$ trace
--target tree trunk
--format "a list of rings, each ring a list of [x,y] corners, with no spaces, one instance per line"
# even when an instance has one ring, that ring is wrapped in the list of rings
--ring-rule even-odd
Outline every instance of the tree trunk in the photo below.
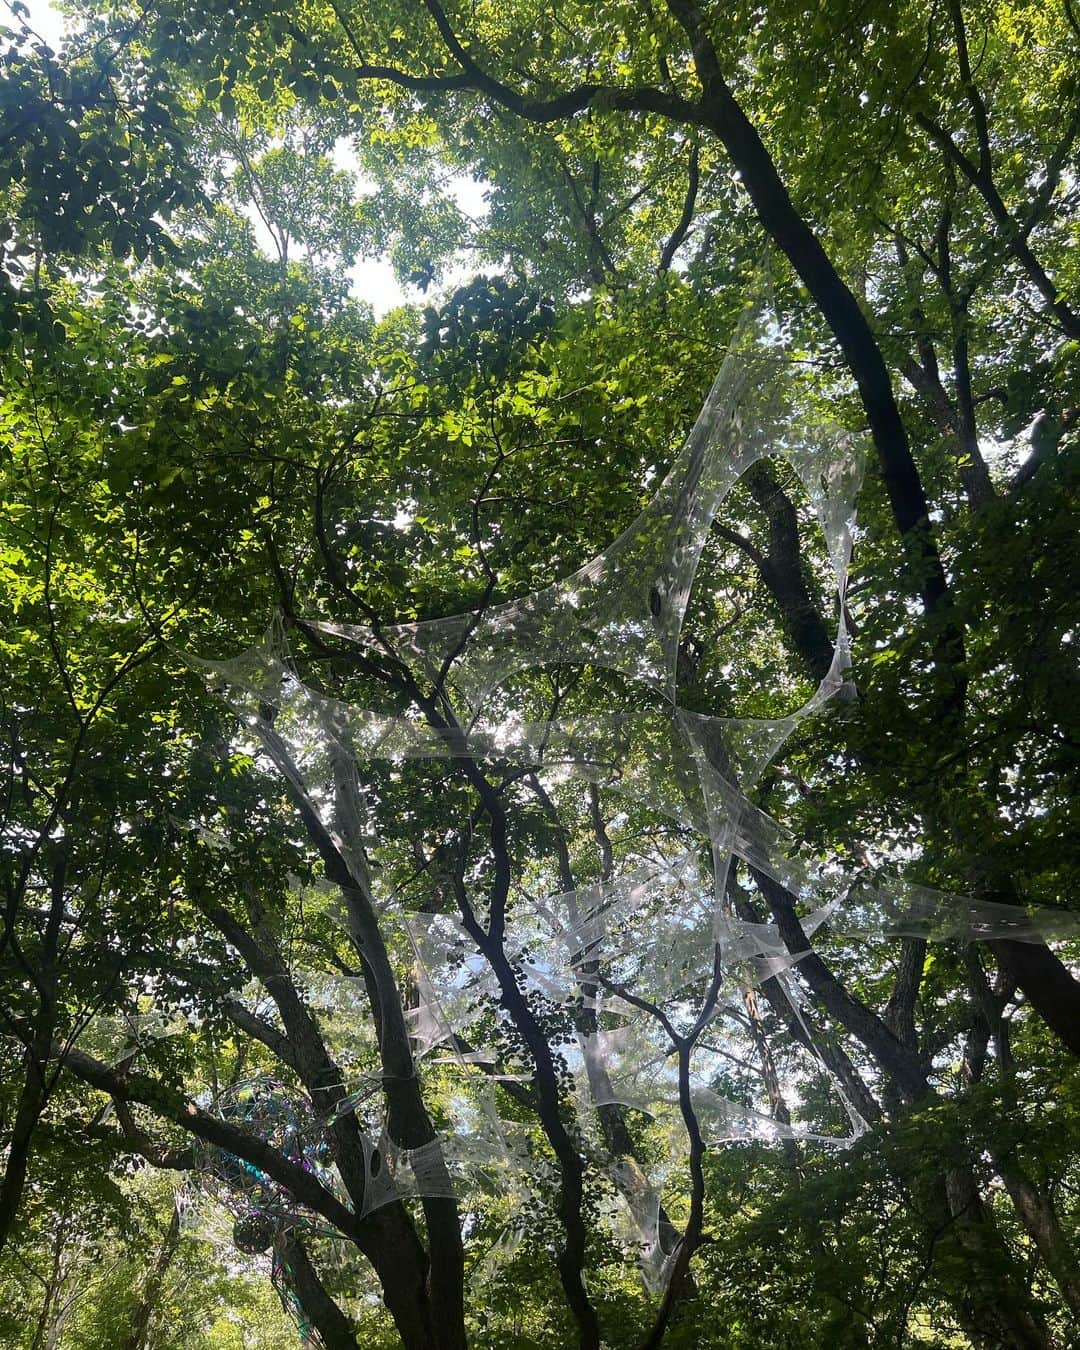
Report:
[[[24,1059],[25,1069],[23,1084],[8,1146],[4,1177],[0,1189],[0,1251],[4,1247],[19,1207],[26,1179],[35,1128],[45,1105],[46,1093],[45,1079],[47,1058],[51,1048],[54,1018],[44,1009],[40,1016],[32,1045],[27,1048]]]
[[[1034,1308],[1023,1276],[981,1200],[973,1173],[965,1166],[949,1168],[944,1182],[944,1214],[951,1220],[938,1244],[950,1248],[965,1261],[970,1275],[960,1300],[973,1328],[993,1346],[1007,1347],[1011,1350],[1049,1350],[1052,1344],[1046,1326]]]
[[[1072,1246],[1062,1230],[1051,1199],[1027,1175],[1017,1161],[995,1154],[993,1159],[995,1169],[1004,1183],[1019,1218],[1034,1242],[1045,1264],[1080,1326],[1080,1272]]]
[[[166,1276],[179,1245],[180,1237],[180,1213],[174,1204],[171,1219],[160,1246],[155,1263],[145,1279],[139,1300],[133,1311],[129,1333],[123,1344],[123,1350],[145,1350],[151,1319],[159,1303]]]
[[[358,1344],[351,1323],[323,1284],[303,1245],[295,1235],[287,1234],[281,1242],[280,1255],[289,1288],[295,1296],[306,1320],[315,1329],[325,1350],[358,1350]]]
[[[999,939],[987,943],[1004,972],[1017,983],[1046,1024],[1073,1054],[1080,1056],[1080,985],[1054,953],[1044,945]]]

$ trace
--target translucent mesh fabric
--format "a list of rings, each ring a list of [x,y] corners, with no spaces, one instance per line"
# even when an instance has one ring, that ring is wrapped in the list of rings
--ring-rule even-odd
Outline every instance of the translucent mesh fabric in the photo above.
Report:
[[[807,953],[789,950],[774,923],[740,920],[729,901],[729,881],[739,866],[779,884],[789,893],[808,939],[826,923],[834,936],[1042,940],[1076,934],[1076,920],[937,892],[893,877],[852,880],[837,863],[801,857],[796,840],[746,796],[793,730],[843,689],[851,645],[841,617],[830,669],[807,703],[770,720],[713,718],[679,708],[676,682],[680,632],[705,538],[738,477],[764,456],[779,456],[798,474],[822,529],[841,616],[862,463],[858,440],[814,414],[759,309],[749,309],[694,428],[653,500],[609,547],[570,576],[520,599],[481,612],[376,630],[319,619],[313,627],[361,649],[391,654],[428,690],[442,725],[426,721],[418,705],[399,718],[357,708],[298,679],[281,632],[231,661],[191,661],[227,697],[278,769],[325,826],[356,876],[369,879],[364,840],[377,833],[378,814],[364,799],[364,767],[373,759],[445,761],[448,775],[466,758],[485,770],[533,770],[558,809],[580,814],[580,783],[659,822],[658,841],[645,857],[621,853],[615,876],[554,894],[535,894],[532,875],[514,877],[502,946],[522,991],[566,1027],[555,1052],[580,1105],[579,1138],[619,1195],[651,1288],[662,1287],[675,1246],[660,1239],[663,1177],[685,1149],[672,1036],[692,1038],[690,1098],[706,1142],[798,1139],[817,1145],[844,1143],[866,1126],[838,1083],[833,1118],[816,1130],[792,1126],[725,1096],[720,1088],[731,1060],[750,1053],[742,1008],[745,991],[773,979],[812,1046],[798,970]],[[404,1149],[369,1112],[370,1100],[358,1093],[350,1107],[364,1118],[367,1177],[364,1212],[399,1198],[503,1187],[522,1194],[550,1162],[542,1144],[500,1117],[495,1085],[530,1087],[530,1067],[518,1050],[496,977],[458,912],[417,912],[373,881],[387,933],[411,958],[416,999],[407,1016],[416,1071],[439,1075],[451,1127],[422,1149]],[[529,721],[516,703],[514,677],[538,667],[576,663],[609,668],[654,695],[653,709]],[[631,1156],[610,1157],[592,1116],[609,1107],[645,1113],[671,1147],[655,1179]],[[828,1072],[811,1053],[802,1072]],[[483,919],[484,896],[469,901]]]
[[[799,411],[797,436],[792,434],[797,387],[779,377],[785,358],[780,346],[765,341],[766,319],[760,307],[749,308],[691,433],[652,501],[609,547],[570,576],[528,596],[475,613],[382,629],[378,640],[369,628],[316,620],[316,628],[366,647],[388,645],[413,671],[422,672],[440,688],[448,679],[460,707],[474,715],[515,672],[546,665],[583,663],[610,668],[657,691],[674,704],[679,635],[705,538],[725,498],[742,473],[764,456],[777,456],[791,463],[819,517],[838,585],[842,585],[850,555],[853,508],[863,462],[855,439],[832,424],[812,421],[805,402]]]

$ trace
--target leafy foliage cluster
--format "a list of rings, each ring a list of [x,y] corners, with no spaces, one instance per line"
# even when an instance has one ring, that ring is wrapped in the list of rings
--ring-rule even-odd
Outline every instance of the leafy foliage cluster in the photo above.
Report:
[[[568,1117],[557,1055],[575,1027],[566,1011],[535,1005],[504,1031],[504,1066],[538,1086],[499,1089],[503,1117],[536,1130],[545,1091],[533,1030],[553,1052],[553,1110],[535,1144],[545,1203],[522,1215],[496,1187],[452,1205],[392,1205],[375,1220],[321,1214],[281,1255],[274,1293],[270,1257],[237,1250],[220,1215],[173,1222],[172,1188],[205,1147],[256,1147],[212,1107],[231,1084],[262,1075],[285,1080],[332,1118],[337,1080],[384,1068],[373,1026],[410,1006],[410,952],[391,936],[367,949],[341,927],[338,900],[351,886],[248,733],[192,673],[180,654],[234,655],[282,613],[305,679],[360,706],[398,714],[416,706],[415,685],[318,639],[302,620],[406,622],[514,598],[572,571],[632,521],[670,465],[714,375],[767,242],[782,339],[832,417],[873,440],[849,596],[856,698],[799,730],[757,790],[761,806],[789,824],[810,854],[998,902],[1076,909],[1076,506],[1080,435],[1080,29],[1071,0],[543,4],[169,3],[71,4],[72,38],[53,52],[17,3],[0,35],[0,751],[0,1157],[0,1338],[19,1347],[274,1347],[295,1343],[294,1314],[317,1345],[594,1345],[1067,1347],[1080,1320],[1076,945],[803,939],[792,901],[737,868],[730,903],[814,949],[800,965],[812,1037],[873,1128],[845,1154],[804,1143],[735,1145],[670,1178],[662,1204],[688,1258],[666,1299],[647,1294],[607,1219],[618,1196],[581,1138],[561,1155],[557,1122]],[[527,780],[494,781],[418,760],[365,765],[368,882],[419,912],[487,902],[505,872],[524,893],[567,890],[664,845],[669,829],[644,804],[581,791],[569,825]],[[709,536],[680,649],[680,701],[719,716],[779,716],[805,700],[828,664],[834,627],[822,539],[794,478],[766,463],[744,475]],[[737,1011],[747,1051],[715,1089],[789,1124],[843,1121],[808,1062],[790,1007],[768,979]],[[523,690],[532,708],[637,711],[642,695],[592,668],[530,674]],[[646,1169],[664,1155],[662,1131],[636,1112],[610,1111],[595,1127],[609,1153]],[[411,1129],[441,1128],[454,1079],[432,1065],[412,1098],[386,1099]],[[411,300],[378,316],[352,281],[361,259],[390,258]],[[356,1148],[344,1114],[328,1136],[343,1177]],[[483,187],[486,210],[469,217],[454,194],[464,176]]]

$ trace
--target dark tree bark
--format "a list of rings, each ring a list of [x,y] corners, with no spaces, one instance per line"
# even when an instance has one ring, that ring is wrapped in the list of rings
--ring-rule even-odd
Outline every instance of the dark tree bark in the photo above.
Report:
[[[316,1330],[326,1350],[358,1350],[358,1343],[350,1321],[327,1290],[314,1266],[301,1240],[294,1234],[288,1234],[281,1240],[279,1253],[289,1285],[296,1297],[306,1319]]]
[[[800,960],[799,968],[823,1009],[860,1042],[909,1102],[919,1101],[927,1095],[929,1088],[925,1069],[916,1053],[904,1043],[874,1011],[851,995],[815,951],[796,914],[793,897],[783,886],[764,873],[751,869],[755,883],[768,902],[782,939],[791,954],[809,953]]]
[[[151,1321],[160,1301],[164,1283],[180,1242],[180,1212],[174,1205],[171,1218],[159,1248],[157,1256],[143,1284],[138,1300],[132,1313],[129,1333],[123,1344],[122,1350],[145,1350]]]
[[[1024,992],[1031,1004],[1049,1027],[1073,1054],[1080,1055],[1080,985],[1061,961],[1045,946],[999,939],[987,943],[1004,972],[1008,974]]]
[[[37,1007],[32,1026],[24,1031],[23,1082],[7,1147],[4,1177],[0,1187],[0,1251],[9,1237],[23,1194],[36,1127],[46,1104],[50,1089],[49,1074],[57,1023],[60,939],[65,900],[67,872],[66,853],[62,846],[54,861],[49,886],[50,899],[39,957],[35,963],[27,959],[14,937],[14,917],[10,909],[5,917],[8,941],[22,970],[37,996]],[[23,896],[17,891],[12,895],[16,905]]]
[[[1044,1262],[1076,1320],[1080,1327],[1080,1268],[1074,1248],[1065,1233],[1050,1195],[1036,1184],[1015,1158],[996,1151],[993,1155],[994,1168],[1004,1184],[1019,1218],[1035,1244]]]

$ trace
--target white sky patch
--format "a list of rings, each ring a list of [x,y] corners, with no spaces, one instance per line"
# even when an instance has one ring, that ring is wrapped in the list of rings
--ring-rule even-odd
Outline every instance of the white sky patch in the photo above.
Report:
[[[415,287],[402,285],[386,257],[361,259],[348,272],[352,295],[370,304],[378,318],[402,304],[431,302],[439,297],[433,292],[425,294]],[[51,0],[26,0],[29,18],[11,12],[11,0],[0,0],[0,22],[27,22],[37,36],[58,52],[68,23]],[[474,221],[482,219],[487,211],[487,185],[462,174],[447,180],[445,189],[465,216]],[[374,191],[376,186],[359,173],[355,154],[347,139],[340,139],[333,148],[332,156],[335,166],[354,174],[359,192]],[[444,294],[469,278],[474,270],[464,264],[449,269],[439,294]],[[268,231],[254,209],[246,212],[252,221],[259,246],[272,255],[275,251]]]
[[[23,15],[13,14],[10,0],[4,0],[3,8],[6,12],[0,21],[8,23],[13,19],[17,22],[25,22],[44,41],[55,50],[59,50],[63,34],[66,28],[66,20],[49,0],[25,0],[30,16],[28,20]]]
[[[381,257],[362,259],[347,271],[351,295],[370,304],[378,318],[400,305],[416,301],[422,298],[418,289],[401,285],[388,259]],[[256,243],[262,252],[272,257],[276,255],[277,250],[272,236],[255,205],[249,202],[239,204],[239,209],[252,225]]]
[[[486,217],[488,210],[488,184],[464,175],[457,175],[447,183],[447,192],[452,195],[461,213],[475,221],[481,221]]]
[[[420,293],[413,288],[404,287],[398,279],[390,263],[384,259],[364,259],[348,271],[351,292],[357,298],[370,304],[376,316],[380,318],[389,311],[418,297]]]
[[[381,317],[391,309],[404,304],[429,303],[468,280],[475,269],[464,263],[447,268],[444,283],[437,291],[426,293],[415,287],[401,283],[386,257],[361,259],[348,272],[352,294],[371,305],[377,317]],[[443,185],[446,195],[451,197],[463,215],[474,222],[482,220],[487,214],[487,184],[465,175],[453,175]],[[360,171],[352,143],[345,137],[335,143],[330,155],[336,167],[352,175],[360,193],[377,191],[377,186]]]

